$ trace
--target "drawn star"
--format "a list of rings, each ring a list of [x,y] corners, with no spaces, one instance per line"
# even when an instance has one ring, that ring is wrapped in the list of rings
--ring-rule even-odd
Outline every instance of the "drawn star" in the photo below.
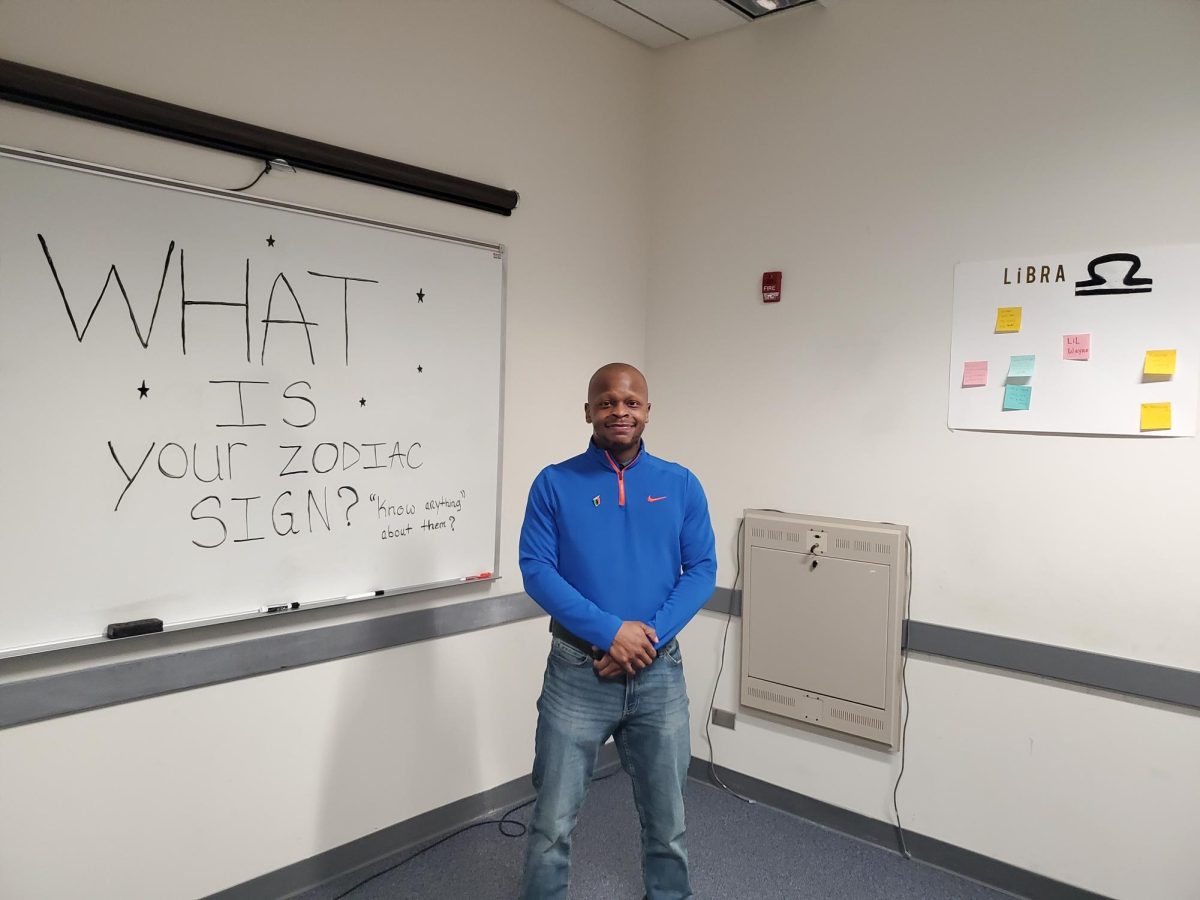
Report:
[[[139,399],[143,399],[149,394],[149,389],[146,385],[145,380],[143,380],[141,385],[138,389],[139,395]]]
[[[365,398],[360,398],[359,403],[360,403],[360,407],[365,407],[366,403],[366,402]]]
[[[418,291],[416,295],[419,303],[423,303],[425,295],[423,288]]]
[[[417,370],[419,373],[423,372],[423,367],[420,365],[418,365]]]
[[[275,243],[275,238],[274,240],[273,235],[269,235],[269,236],[266,240],[268,246],[273,247]]]

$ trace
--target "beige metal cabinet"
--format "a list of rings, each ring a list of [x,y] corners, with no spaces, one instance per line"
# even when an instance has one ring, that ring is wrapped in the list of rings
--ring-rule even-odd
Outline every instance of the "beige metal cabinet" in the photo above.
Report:
[[[901,639],[908,587],[907,528],[897,525],[746,510],[742,552],[746,567],[743,600],[741,703],[745,706],[896,747],[899,736]]]

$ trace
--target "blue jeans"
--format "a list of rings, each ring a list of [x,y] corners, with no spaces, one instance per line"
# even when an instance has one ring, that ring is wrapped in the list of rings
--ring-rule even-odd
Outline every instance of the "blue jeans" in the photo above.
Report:
[[[529,829],[522,893],[523,900],[567,900],[571,843],[577,817],[595,766],[598,750],[613,735],[624,770],[630,775],[641,826],[644,882],[647,900],[683,900],[692,896],[688,875],[683,796],[690,756],[690,734],[687,692],[677,640],[661,648],[652,664],[631,677],[598,678],[589,657],[556,637],[552,643],[538,705],[533,781],[537,796]]]

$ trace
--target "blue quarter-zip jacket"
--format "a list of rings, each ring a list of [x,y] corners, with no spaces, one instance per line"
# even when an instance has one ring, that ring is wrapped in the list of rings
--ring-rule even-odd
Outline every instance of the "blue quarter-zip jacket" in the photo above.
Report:
[[[585,453],[542,470],[531,487],[520,542],[520,564],[526,592],[557,621],[574,634],[607,652],[623,621],[642,621],[656,630],[659,647],[670,641],[707,601],[714,590],[716,570],[715,543],[704,491],[695,476],[682,466],[649,455],[642,444],[638,456],[623,469],[604,451],[591,442]]]

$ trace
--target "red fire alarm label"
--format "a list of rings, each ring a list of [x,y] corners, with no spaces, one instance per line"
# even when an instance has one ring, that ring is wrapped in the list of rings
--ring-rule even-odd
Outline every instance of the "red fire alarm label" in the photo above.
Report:
[[[782,272],[778,271],[773,272],[764,272],[762,279],[762,298],[764,303],[769,303],[780,302],[781,298]]]

